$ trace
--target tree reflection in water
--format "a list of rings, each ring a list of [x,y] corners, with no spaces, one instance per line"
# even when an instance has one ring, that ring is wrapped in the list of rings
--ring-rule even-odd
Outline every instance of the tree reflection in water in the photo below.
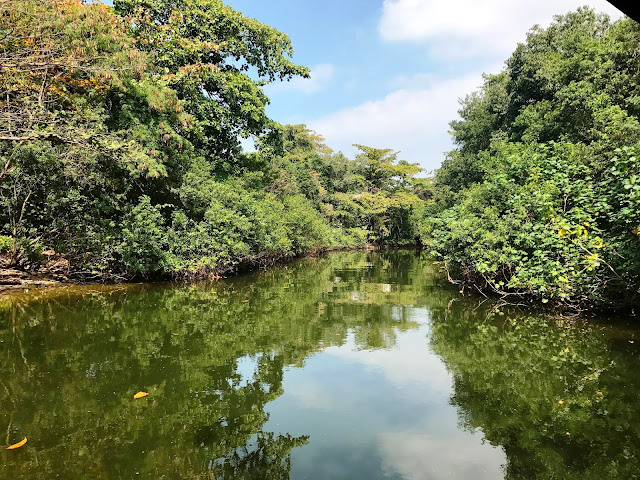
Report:
[[[359,252],[303,261],[293,265],[217,283],[190,285],[138,285],[127,287],[81,287],[5,297],[0,305],[0,350],[3,359],[0,369],[0,431],[6,432],[6,442],[20,435],[29,436],[29,447],[16,455],[2,451],[3,472],[10,477],[27,479],[62,478],[134,478],[137,474],[162,478],[288,478],[291,450],[308,442],[307,436],[276,435],[261,430],[268,419],[264,406],[282,394],[283,369],[290,365],[302,365],[307,356],[327,346],[343,344],[348,331],[355,328],[358,345],[366,349],[393,345],[395,327],[411,328],[404,314],[391,310],[415,301],[416,289],[395,290],[380,287],[376,280],[414,276],[417,283],[431,281],[420,276],[412,255],[363,253]],[[254,371],[244,372],[238,367],[243,358],[253,360]],[[133,394],[140,389],[150,392],[147,398],[133,401]],[[360,292],[358,301],[350,300],[352,292]]]
[[[28,436],[29,444],[17,451],[0,450],[3,478],[37,479],[64,478],[118,479],[123,478],[290,478],[294,458],[315,461],[316,452],[335,452],[333,465],[352,468],[352,474],[422,478],[427,474],[417,470],[418,461],[384,469],[391,451],[424,458],[427,447],[434,462],[443,441],[436,431],[417,431],[417,425],[431,425],[424,419],[444,418],[450,390],[444,390],[441,406],[434,398],[425,414],[392,385],[377,384],[385,379],[356,369],[353,359],[384,349],[409,362],[395,345],[402,332],[420,335],[429,364],[444,362],[453,382],[450,402],[456,406],[460,427],[477,433],[480,438],[449,435],[470,455],[479,455],[481,437],[504,450],[506,479],[634,479],[640,471],[640,425],[637,327],[548,319],[531,313],[516,312],[486,320],[487,310],[476,299],[464,298],[445,284],[437,266],[413,252],[357,252],[301,261],[284,267],[214,283],[190,285],[157,284],[110,287],[76,287],[46,292],[39,291],[0,298],[0,428],[6,446]],[[368,395],[365,412],[371,412],[368,433],[375,437],[378,420],[389,430],[382,444],[368,438],[358,449],[336,453],[334,448],[349,448],[348,444],[319,446],[317,435],[328,426],[304,422],[305,409],[296,410],[297,430],[270,431],[269,412],[274,404],[295,405],[292,396],[283,404],[284,374],[290,368],[304,367],[311,355],[336,346],[352,348],[350,355],[331,357],[351,373],[324,384],[339,389],[340,382],[359,381],[350,391],[349,406],[361,401],[353,392],[361,385],[381,395]],[[389,422],[411,416],[406,428],[390,429]],[[422,311],[428,323],[417,328],[414,314]],[[315,449],[307,455],[291,456],[295,448]],[[346,412],[327,412],[323,418],[345,418]],[[132,400],[139,389],[150,393],[145,399]],[[308,472],[320,467],[316,462],[298,470]],[[394,405],[385,403],[384,392],[393,396]],[[502,463],[492,452],[483,458]],[[332,390],[330,399],[342,394]]]

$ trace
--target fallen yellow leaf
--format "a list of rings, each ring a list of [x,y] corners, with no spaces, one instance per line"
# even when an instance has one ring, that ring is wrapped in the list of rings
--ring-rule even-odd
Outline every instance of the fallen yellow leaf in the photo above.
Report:
[[[27,443],[27,439],[26,436],[23,440],[15,444],[8,447],[7,446],[7,450],[10,450],[17,449],[23,446]]]
[[[147,394],[149,393],[140,391],[134,395],[134,399],[138,399],[143,398],[149,395]]]

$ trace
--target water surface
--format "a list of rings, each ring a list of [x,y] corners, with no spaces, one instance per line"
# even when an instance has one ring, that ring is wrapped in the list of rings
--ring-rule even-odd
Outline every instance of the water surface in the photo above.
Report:
[[[491,306],[474,298],[465,298],[445,283],[436,265],[409,251],[342,253],[214,283],[191,285],[166,284],[73,288],[8,295],[0,299],[0,443],[10,445],[28,436],[27,446],[15,451],[0,450],[0,478],[23,479],[214,479],[231,478],[264,479],[635,479],[640,473],[639,332],[634,318],[584,321],[552,320],[523,311],[492,315]],[[147,398],[133,400],[137,391],[149,392]]]

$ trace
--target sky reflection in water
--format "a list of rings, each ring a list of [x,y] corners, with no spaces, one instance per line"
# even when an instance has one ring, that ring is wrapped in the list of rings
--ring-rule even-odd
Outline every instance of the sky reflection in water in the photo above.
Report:
[[[0,297],[0,431],[7,446],[28,436],[29,444],[17,451],[0,450],[0,478],[43,479],[195,478],[434,479],[634,479],[639,474],[640,414],[637,408],[638,333],[632,319],[583,322],[549,320],[528,312],[506,312],[505,316],[487,317],[489,307],[472,298],[464,298],[444,282],[441,272],[426,257],[409,251],[340,253],[216,283],[83,287]],[[150,393],[145,399],[132,400],[139,389]]]

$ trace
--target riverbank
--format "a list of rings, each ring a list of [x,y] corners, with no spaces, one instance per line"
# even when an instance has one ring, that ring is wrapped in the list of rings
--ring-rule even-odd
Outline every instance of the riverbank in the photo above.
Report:
[[[62,286],[102,284],[118,284],[136,282],[153,282],[180,279],[189,281],[204,280],[214,280],[284,264],[298,258],[315,257],[334,252],[345,251],[376,250],[384,247],[373,245],[363,245],[346,247],[326,247],[309,250],[302,255],[258,255],[243,259],[231,264],[222,265],[203,271],[174,273],[158,272],[153,274],[141,275],[121,273],[90,271],[75,268],[64,255],[58,254],[45,255],[43,262],[27,264],[21,267],[8,267],[8,258],[0,256],[0,293],[28,290],[34,288],[42,288]],[[410,246],[395,246],[392,248],[406,248]]]
[[[72,273],[68,259],[61,255],[55,254],[43,255],[43,259],[41,262],[25,264],[20,266],[10,266],[8,257],[0,255],[0,292],[16,290],[21,290],[40,287],[48,287],[74,283]]]

